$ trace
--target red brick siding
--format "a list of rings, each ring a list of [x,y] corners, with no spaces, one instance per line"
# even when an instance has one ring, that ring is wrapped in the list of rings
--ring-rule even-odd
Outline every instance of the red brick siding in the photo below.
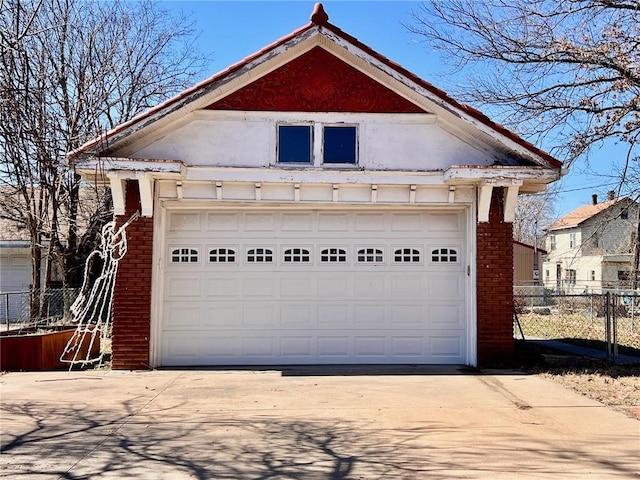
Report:
[[[512,321],[513,309],[513,257],[512,224],[503,222],[504,188],[494,188],[491,205],[489,222],[477,224],[477,334],[478,362],[479,366],[502,365],[513,360],[514,346]]]
[[[153,218],[141,217],[126,228],[128,251],[119,264],[113,299],[112,369],[145,369],[149,367],[151,304],[152,260],[153,232]],[[136,181],[126,181],[126,210],[124,215],[117,218],[119,226],[141,208],[138,185]]]

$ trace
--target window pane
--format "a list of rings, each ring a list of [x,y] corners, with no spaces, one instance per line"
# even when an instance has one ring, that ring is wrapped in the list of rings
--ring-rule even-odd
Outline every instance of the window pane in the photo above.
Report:
[[[285,163],[311,163],[311,127],[303,125],[289,126],[279,125],[278,150],[278,162]]]
[[[324,140],[323,163],[356,163],[356,127],[352,126],[345,127],[327,126],[324,129]]]

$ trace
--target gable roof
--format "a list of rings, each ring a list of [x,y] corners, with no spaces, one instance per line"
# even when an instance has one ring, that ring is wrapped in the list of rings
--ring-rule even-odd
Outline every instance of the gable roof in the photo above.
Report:
[[[600,203],[581,206],[562,217],[547,227],[548,231],[567,228],[576,227],[593,217],[623,200],[629,200],[625,198],[618,198]]]
[[[310,22],[235,64],[126,122],[120,124],[104,135],[86,143],[77,149],[67,154],[69,158],[103,153],[113,146],[146,128],[166,116],[173,114],[179,115],[179,111],[184,110],[185,106],[202,98],[243,72],[254,68],[262,61],[268,60],[276,50],[294,41],[321,35],[331,39],[335,37],[345,43],[351,50],[363,52],[374,59],[397,79],[420,87],[429,95],[430,100],[467,123],[496,134],[505,143],[512,142],[533,158],[534,163],[548,168],[561,169],[562,163],[547,153],[495,122],[478,110],[468,105],[457,102],[443,91],[392,61],[329,22],[321,3],[317,3],[311,16]],[[206,108],[210,102],[198,108]]]

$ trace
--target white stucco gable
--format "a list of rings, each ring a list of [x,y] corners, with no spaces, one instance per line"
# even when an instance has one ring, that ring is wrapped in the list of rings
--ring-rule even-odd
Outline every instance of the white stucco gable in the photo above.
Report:
[[[218,170],[231,168],[259,170],[237,176],[251,182],[273,181],[289,183],[335,184],[336,178],[373,185],[379,180],[388,184],[439,185],[451,191],[464,186],[477,189],[480,221],[486,221],[492,188],[508,187],[506,221],[512,219],[518,192],[538,192],[561,175],[560,162],[490,120],[479,111],[457,102],[440,90],[402,68],[316,15],[309,24],[249,57],[124,124],[70,154],[86,177],[98,181],[108,180],[116,192],[121,190],[120,181],[131,177],[145,183],[144,190],[152,194],[154,179],[191,180],[218,182],[229,175]],[[282,125],[309,125],[313,132],[312,159],[308,165],[285,165],[278,162],[278,128]],[[356,160],[347,165],[322,164],[323,127],[345,125],[356,130]],[[315,69],[305,77],[299,67],[287,67],[312,57],[304,66]],[[298,104],[287,100],[303,89]]]

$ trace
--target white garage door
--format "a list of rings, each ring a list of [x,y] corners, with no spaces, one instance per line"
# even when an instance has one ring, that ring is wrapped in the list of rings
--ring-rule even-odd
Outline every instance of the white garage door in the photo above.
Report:
[[[368,211],[328,210],[259,210],[168,211],[164,261],[163,309],[160,336],[161,364],[167,366],[192,365],[336,364],[353,363],[385,364],[466,363],[467,339],[466,310],[467,256],[464,210],[385,210]]]

